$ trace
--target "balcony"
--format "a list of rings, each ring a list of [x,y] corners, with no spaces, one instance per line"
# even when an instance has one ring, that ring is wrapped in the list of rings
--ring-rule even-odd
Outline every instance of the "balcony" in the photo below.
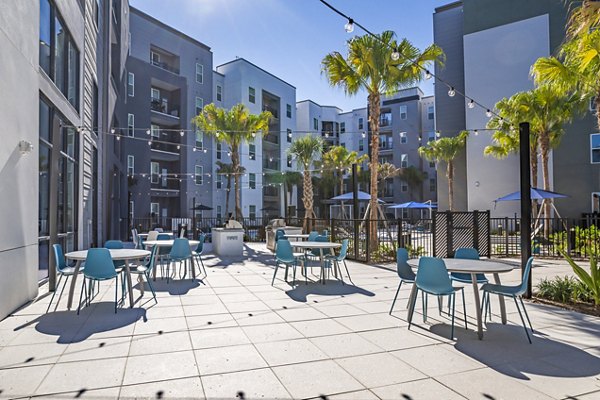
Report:
[[[151,196],[175,197],[179,196],[180,187],[181,183],[180,183],[179,179],[173,177],[163,178],[162,175],[159,175],[154,177],[156,183],[151,183]]]
[[[274,133],[270,133],[263,137],[263,143],[267,143],[277,145],[279,144],[279,135]]]
[[[170,105],[167,99],[150,98],[150,106],[152,113],[151,118],[153,122],[160,125],[165,126],[173,127],[175,125],[179,125],[180,115],[180,111],[178,106]]]
[[[379,150],[382,151],[392,151],[393,149],[393,141],[391,137],[384,139],[382,136],[380,139],[379,146]]]
[[[151,156],[152,160],[159,161],[175,161],[179,159],[180,155],[180,149],[178,149],[176,144],[166,143],[158,141],[152,140],[151,145],[152,154]]]
[[[280,192],[278,187],[270,186],[264,186],[263,189],[263,196],[268,199],[264,199],[267,201],[276,201],[279,197]]]
[[[266,159],[263,159],[263,167],[264,169],[277,170],[277,171],[280,170],[280,164],[279,160],[274,159],[270,160],[268,158],[264,158]]]
[[[168,63],[154,60],[150,60],[152,61],[150,62],[152,65],[167,71],[178,75],[180,72],[179,68],[176,67],[169,64]]]
[[[392,123],[392,116],[391,112],[386,112],[388,113],[382,113],[380,116],[379,123],[380,128],[391,127]]]
[[[264,104],[263,107],[263,111],[269,111],[272,115],[272,119],[278,119],[279,117],[279,111],[275,106],[267,104]]]

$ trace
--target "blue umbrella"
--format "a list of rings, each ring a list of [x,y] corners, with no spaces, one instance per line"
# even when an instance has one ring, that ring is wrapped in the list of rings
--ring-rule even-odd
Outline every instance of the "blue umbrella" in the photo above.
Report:
[[[424,209],[437,208],[437,206],[433,204],[416,202],[412,201],[411,202],[403,203],[390,206],[387,208],[396,209]]]
[[[329,200],[344,201],[349,201],[354,199],[353,192],[349,192],[334,197]],[[357,191],[357,196],[359,201],[369,201],[371,198],[370,194],[361,191]],[[378,199],[378,203],[379,202],[383,203],[384,202]]]
[[[547,191],[536,188],[531,188],[530,194],[532,200],[538,200],[558,198],[565,198],[569,196],[562,194],[550,191]],[[495,202],[502,201],[515,201],[520,200],[521,196],[519,191],[506,195],[495,200]]]

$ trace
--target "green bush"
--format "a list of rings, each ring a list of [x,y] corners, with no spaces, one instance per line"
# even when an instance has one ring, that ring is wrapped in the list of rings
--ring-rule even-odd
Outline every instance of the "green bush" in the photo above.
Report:
[[[538,295],[543,298],[563,303],[568,303],[573,302],[576,283],[576,280],[570,277],[564,276],[566,277],[556,277],[552,280],[544,279],[537,285]]]
[[[574,236],[574,248],[571,250],[585,256],[587,255],[596,257],[600,256],[600,229],[593,225],[587,228],[574,227],[571,234]],[[567,252],[568,244],[567,232],[563,231],[551,234],[549,238],[552,243],[556,246],[559,252]]]
[[[597,259],[595,255],[590,256],[590,269],[589,273],[581,267],[575,263],[573,259],[566,254],[566,252],[559,250],[562,255],[568,262],[581,283],[590,294],[596,306],[600,306],[600,270],[598,267]]]

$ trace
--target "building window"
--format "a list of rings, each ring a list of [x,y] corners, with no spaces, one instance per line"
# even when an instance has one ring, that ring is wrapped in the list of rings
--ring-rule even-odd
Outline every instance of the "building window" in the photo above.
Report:
[[[130,72],[129,71],[128,75],[127,92],[129,97],[134,97],[135,87],[135,77],[134,73]]]
[[[255,160],[256,158],[256,145],[254,144],[249,144],[249,159],[251,160]]]
[[[341,133],[345,133],[345,122],[341,122],[340,125],[340,131]]]
[[[436,179],[434,178],[430,178],[429,181],[429,191],[431,192],[435,192],[437,188],[436,187]]]
[[[291,143],[292,141],[292,131],[291,129],[287,129],[286,132],[287,133],[286,136],[287,143]]]
[[[195,168],[195,184],[198,185],[202,185],[203,183],[203,167],[198,165],[196,165]]]
[[[223,179],[223,175],[221,174],[217,174],[216,177],[216,187],[217,189],[221,189],[222,187]]]
[[[156,217],[157,218],[160,216],[159,211],[159,203],[151,203],[150,206],[150,212],[152,217]]]
[[[161,59],[160,54],[155,52],[151,50],[151,62],[152,64],[157,66],[161,66]]]
[[[358,129],[360,130],[364,129],[364,120],[361,116],[358,120]]]
[[[256,189],[256,174],[254,173],[249,173],[249,188],[252,189]]]
[[[406,154],[401,154],[401,160],[400,167],[403,168],[407,168],[408,166],[408,155]]]
[[[249,92],[248,101],[251,103],[255,104],[256,100],[255,92],[255,88],[251,87],[249,87]]]
[[[597,134],[591,134],[590,137],[591,159],[591,163],[600,163],[600,133],[595,133]]]
[[[360,139],[359,142],[359,151],[364,151],[364,139]]]
[[[39,64],[49,77],[51,74],[51,67],[50,69],[51,62],[52,36],[51,32],[52,28],[51,11],[51,6],[49,0],[40,0],[40,15],[39,48]]]
[[[403,105],[399,107],[400,115],[400,119],[402,120],[406,120],[407,118],[407,106],[405,105]]]
[[[216,214],[216,218],[219,219],[223,218],[222,217],[222,206],[217,206]]]
[[[216,88],[216,100],[218,101],[222,101],[222,87],[221,85],[217,85]]]
[[[292,116],[292,108],[290,104],[286,104],[286,114],[287,118],[291,118]]]
[[[254,205],[249,205],[249,218],[252,220],[256,219],[256,206]]]
[[[150,170],[151,178],[151,182],[152,184],[156,184],[158,183],[159,175],[159,163],[157,162],[151,162]]]
[[[203,84],[203,65],[198,63],[196,63],[196,82],[200,84]]]
[[[317,131],[318,129],[318,120],[317,118],[313,118],[313,130]]]
[[[154,138],[160,138],[160,127],[157,125],[153,124],[152,123],[150,127],[151,137]]]
[[[292,157],[291,155],[287,155],[287,167],[292,168]]]
[[[407,132],[400,132],[400,141],[402,144],[406,144],[407,142]]]
[[[134,137],[135,135],[135,118],[134,114],[128,114],[128,136],[130,137]]]
[[[201,130],[197,129],[196,128],[195,135],[195,147],[199,149],[203,149],[203,133]]]
[[[133,176],[134,174],[134,168],[135,160],[133,155],[128,155],[127,158],[127,172],[128,176]]]
[[[344,142],[341,142],[340,145],[341,147],[345,148],[346,146]]]
[[[195,107],[196,115],[200,115],[202,113],[203,107],[203,99],[199,97],[196,97],[195,100]]]
[[[429,163],[429,167],[431,168],[435,168],[435,161],[430,161]]]
[[[216,158],[220,160],[221,158],[222,160],[222,146],[221,142],[217,142],[216,145]]]
[[[594,213],[599,213],[600,211],[600,192],[593,192],[592,195],[592,207],[591,211]]]
[[[408,186],[406,182],[401,182],[401,192],[407,192],[408,190]]]
[[[433,120],[434,118],[434,106],[428,106],[427,111],[428,120]]]

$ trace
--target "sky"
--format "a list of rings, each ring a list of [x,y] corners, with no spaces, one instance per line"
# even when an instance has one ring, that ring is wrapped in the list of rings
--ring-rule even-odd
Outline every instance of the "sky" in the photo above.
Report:
[[[334,50],[346,54],[346,42],[351,36],[365,34],[357,26],[351,35],[344,30],[345,20],[317,0],[129,0],[131,5],[211,47],[215,67],[238,57],[242,57],[295,86],[297,101],[310,99],[322,105],[335,105],[346,111],[366,106],[366,93],[362,92],[352,97],[347,97],[342,89],[331,87],[321,72],[320,63],[324,56]],[[434,8],[451,2],[453,0],[328,0],[329,3],[373,32],[378,33],[387,30],[394,30],[399,38],[406,38],[421,50],[433,42],[432,16]],[[431,80],[422,83],[421,87],[425,94],[434,94]]]

